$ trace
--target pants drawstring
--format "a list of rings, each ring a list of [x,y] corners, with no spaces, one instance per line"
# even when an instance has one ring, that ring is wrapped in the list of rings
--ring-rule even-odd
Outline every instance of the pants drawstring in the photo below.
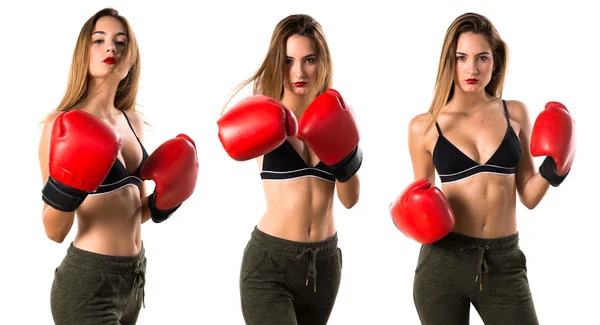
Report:
[[[479,255],[479,259],[477,265],[475,280],[476,283],[479,279],[479,286],[481,292],[483,290],[482,279],[484,274],[488,274],[489,268],[484,256],[485,252],[490,249],[488,245],[484,246],[475,245],[471,245],[461,249],[461,252],[469,251],[474,252],[472,251],[477,251]]]
[[[297,256],[298,259],[305,257],[307,253],[310,253],[310,256],[308,268],[306,279],[306,286],[308,286],[309,278],[309,277],[313,277],[314,291],[315,293],[317,289],[316,280],[317,273],[316,264],[317,253],[319,252],[319,249],[317,249],[307,248],[299,254]]]
[[[145,307],[145,274],[143,264],[145,263],[141,260],[140,260],[136,262],[136,266],[135,270],[136,276],[134,280],[134,284],[133,284],[136,291],[136,300],[137,302],[139,290],[141,289],[142,293],[142,299],[144,309]]]

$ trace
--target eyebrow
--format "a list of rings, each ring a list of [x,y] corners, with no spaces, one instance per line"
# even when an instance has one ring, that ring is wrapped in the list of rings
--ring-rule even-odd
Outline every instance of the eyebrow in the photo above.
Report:
[[[101,34],[106,35],[106,32],[102,31],[97,31],[92,34],[92,35],[99,34]],[[127,37],[127,34],[123,32],[120,32],[115,35],[117,36],[122,36],[120,35]]]
[[[482,52],[481,52],[475,55],[477,56],[485,54],[488,54],[489,56],[490,53],[486,51]],[[466,53],[460,52],[457,51],[456,54],[461,55],[469,56]]]
[[[308,57],[316,56],[316,54],[309,54],[305,56],[304,55],[303,59],[310,58]],[[288,56],[285,57],[288,58],[292,58],[294,57]]]

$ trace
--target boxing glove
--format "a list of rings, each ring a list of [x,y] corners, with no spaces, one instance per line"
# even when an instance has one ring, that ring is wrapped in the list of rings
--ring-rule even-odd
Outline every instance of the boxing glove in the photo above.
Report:
[[[294,136],[297,131],[297,121],[293,112],[279,102],[267,96],[261,95],[255,95],[242,100],[222,115],[217,122],[219,130],[219,138],[225,150],[231,158],[240,162],[261,156],[275,149],[283,143],[288,136]]]
[[[75,211],[82,203],[90,192],[94,192],[102,183],[108,174],[117,157],[121,144],[121,139],[108,124],[90,114],[80,110],[59,113],[53,123],[49,140],[48,155],[49,177],[42,190],[42,200],[50,206],[60,211],[69,212]]]
[[[556,187],[562,183],[568,174],[570,170],[576,154],[575,131],[575,123],[566,107],[562,104],[558,102],[548,102],[543,110],[536,118],[532,131],[530,146],[530,150],[533,157],[547,156],[539,168],[540,175],[549,182],[552,186]]]
[[[362,151],[358,144],[360,139],[358,129],[351,110],[346,104],[341,96],[336,90],[329,89],[316,98],[307,108],[300,119],[298,126],[298,138],[306,142],[318,158],[329,167],[335,178],[340,182],[346,182],[358,171],[362,163]]]
[[[194,141],[188,136],[184,134],[179,134],[178,136],[163,143],[150,155],[142,167],[140,174],[141,178],[145,180],[153,180],[155,183],[155,188],[152,194],[148,198],[148,203],[151,213],[151,218],[156,223],[160,223],[168,219],[172,213],[176,211],[181,205],[186,200],[193,194],[197,182],[199,165]]]
[[[422,244],[429,244],[439,240],[451,232],[455,225],[455,218],[449,202],[443,193],[436,187],[432,187],[429,180],[419,179],[410,184],[390,206],[390,214],[395,225],[405,236]]]

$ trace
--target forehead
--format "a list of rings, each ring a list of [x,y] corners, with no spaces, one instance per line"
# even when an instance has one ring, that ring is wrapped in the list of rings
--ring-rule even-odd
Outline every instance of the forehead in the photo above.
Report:
[[[110,16],[106,16],[97,20],[94,28],[94,32],[101,31],[108,33],[126,33],[125,27],[122,22],[118,19]]]
[[[457,51],[466,53],[469,52],[477,52],[477,53],[486,51],[491,52],[491,47],[487,39],[483,34],[468,32],[460,34],[457,43]]]
[[[286,43],[286,56],[303,56],[315,53],[315,49],[314,42],[309,38],[305,36],[295,35],[291,35],[293,36],[289,37]]]

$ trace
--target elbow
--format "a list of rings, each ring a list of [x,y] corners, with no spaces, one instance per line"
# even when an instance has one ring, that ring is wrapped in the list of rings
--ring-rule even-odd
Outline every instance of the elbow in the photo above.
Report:
[[[539,200],[526,200],[525,198],[521,197],[521,203],[529,210],[533,210],[539,204]]]
[[[348,203],[343,203],[343,205],[346,209],[350,209],[357,203],[355,202],[350,202]]]
[[[60,244],[61,243],[65,240],[66,236],[66,234],[59,232],[47,229],[46,230],[46,234],[49,239],[55,242]]]
[[[342,200],[342,204],[346,209],[350,209],[354,207],[358,202],[359,197],[360,196],[356,195],[355,196],[351,198],[347,198],[346,200]]]

